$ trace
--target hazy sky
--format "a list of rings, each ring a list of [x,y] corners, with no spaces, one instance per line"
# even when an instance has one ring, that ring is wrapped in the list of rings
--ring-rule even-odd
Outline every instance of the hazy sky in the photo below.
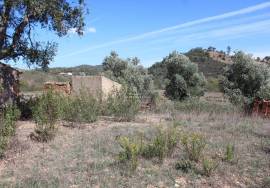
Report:
[[[270,1],[262,0],[106,0],[86,0],[90,13],[86,18],[87,25],[84,37],[78,37],[71,30],[69,36],[60,39],[53,35],[47,32],[38,32],[35,37],[42,40],[54,40],[59,43],[58,52],[54,62],[52,62],[51,67],[68,66],[74,66],[82,64],[87,64],[94,65],[101,64],[105,56],[113,50],[117,51],[121,57],[132,57],[136,56],[140,58],[143,65],[147,67],[160,60],[174,50],[183,52],[195,47],[205,47],[212,46],[224,51],[229,44],[234,51],[240,49],[258,56],[270,55]]]

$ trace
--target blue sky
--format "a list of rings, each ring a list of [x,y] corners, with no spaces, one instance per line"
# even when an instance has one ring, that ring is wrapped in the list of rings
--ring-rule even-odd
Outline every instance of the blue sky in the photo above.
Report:
[[[108,1],[100,0],[86,0],[87,7],[90,11],[86,18],[87,25],[84,36],[80,37],[76,35],[71,31],[69,35],[63,38],[58,38],[51,33],[45,32],[36,33],[36,38],[43,40],[53,40],[59,43],[57,56],[50,66],[53,67],[74,66],[83,64],[96,65],[101,64],[105,56],[109,55],[110,51],[114,50],[118,52],[120,56],[124,58],[137,56],[145,67],[147,67],[166,56],[173,50],[177,50],[183,52],[195,47],[205,47],[212,46],[224,51],[229,44],[233,50],[241,50],[259,56],[263,56],[270,55],[270,1],[260,0],[132,0],[112,0]],[[23,67],[20,63],[18,66]]]

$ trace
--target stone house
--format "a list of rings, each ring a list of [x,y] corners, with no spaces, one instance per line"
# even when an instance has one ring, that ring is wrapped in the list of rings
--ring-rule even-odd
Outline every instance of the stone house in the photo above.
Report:
[[[19,75],[23,73],[18,70],[13,68],[6,64],[0,62],[0,107],[7,103],[8,102],[15,102],[18,98],[20,93],[19,86]]]

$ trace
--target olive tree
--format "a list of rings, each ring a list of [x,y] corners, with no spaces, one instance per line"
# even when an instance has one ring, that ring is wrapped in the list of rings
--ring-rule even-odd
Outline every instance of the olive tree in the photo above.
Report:
[[[103,64],[103,68],[105,72],[105,74],[113,80],[125,85],[130,89],[131,89],[138,94],[141,99],[146,96],[147,96],[152,92],[153,88],[153,81],[152,76],[148,74],[147,70],[142,66],[140,65],[140,61],[137,57],[133,58],[123,59],[119,57],[119,55],[115,52],[111,52],[111,54],[104,59]]]
[[[204,94],[204,90],[206,82],[206,81],[203,74],[198,72],[198,66],[190,61],[190,59],[186,56],[175,51],[168,56],[163,59],[162,63],[166,64],[167,70],[167,79],[169,80],[169,84],[166,87],[166,95],[171,99],[178,100],[182,100],[188,97],[193,96],[200,96]]]
[[[221,87],[224,93],[229,97],[230,101],[236,104],[242,105],[243,104],[249,105],[257,97],[265,98],[269,97],[270,86],[269,85],[270,73],[269,69],[265,64],[259,63],[254,60],[251,55],[248,55],[242,52],[236,52],[232,59],[233,59],[233,64],[229,65],[224,72],[223,76],[221,80]]]
[[[16,61],[21,59],[30,66],[31,65],[37,65],[43,68],[46,68],[56,54],[56,50],[57,44],[50,41],[36,41],[33,34],[40,31],[40,29],[45,29],[55,33],[60,37],[66,35],[71,29],[76,31],[79,35],[83,35],[84,21],[84,1],[82,0],[73,1],[65,0],[0,0],[0,60],[6,61],[11,60]]]

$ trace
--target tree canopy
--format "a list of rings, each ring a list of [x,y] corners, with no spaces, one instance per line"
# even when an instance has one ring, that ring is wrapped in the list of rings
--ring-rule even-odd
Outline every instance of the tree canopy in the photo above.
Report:
[[[169,83],[166,87],[166,94],[169,98],[179,100],[181,100],[191,96],[200,96],[204,94],[204,89],[206,82],[205,78],[204,78],[203,74],[198,72],[198,66],[190,61],[190,59],[186,56],[175,51],[176,52],[173,52],[168,56],[164,58],[162,62],[167,65],[167,78],[169,79]]]
[[[46,29],[55,33],[60,37],[66,35],[70,29],[76,29],[76,31],[79,35],[83,35],[83,29],[85,25],[83,16],[84,14],[84,0],[78,0],[73,2],[66,0],[4,0],[0,2],[0,60],[4,60],[6,61],[11,60],[16,61],[21,59],[30,66],[31,65],[37,65],[45,69],[53,59],[56,54],[57,45],[55,42],[47,41],[34,41],[33,33],[37,31],[36,29]]]
[[[147,70],[142,66],[140,65],[140,61],[137,57],[133,58],[124,59],[120,58],[118,54],[117,53],[113,51],[110,55],[105,58],[103,62],[103,68],[105,72],[106,75],[113,80],[127,86],[138,94],[140,98],[142,98],[148,95],[152,92],[153,88],[153,83],[152,76],[148,74]]]
[[[270,89],[270,72],[269,68],[264,64],[256,62],[251,56],[246,54],[242,52],[237,52],[233,57],[233,64],[229,65],[225,71],[223,77],[221,81],[221,85],[222,89],[232,102],[240,104],[243,102],[247,104],[251,103],[255,97],[260,97],[269,99],[270,95],[269,93]]]

